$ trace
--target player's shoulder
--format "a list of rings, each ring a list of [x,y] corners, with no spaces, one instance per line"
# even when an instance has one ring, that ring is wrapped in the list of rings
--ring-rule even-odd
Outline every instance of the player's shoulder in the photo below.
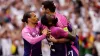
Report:
[[[22,33],[26,32],[30,32],[28,27],[26,26],[22,29]]]
[[[62,28],[60,27],[55,27],[55,30],[58,31],[62,31]]]
[[[56,12],[56,15],[63,16],[64,17],[68,17],[63,14],[59,12]]]
[[[56,12],[56,16],[63,18],[68,19],[67,16],[66,16],[63,14],[59,12]]]
[[[38,21],[37,25],[40,26],[41,25],[41,21]]]

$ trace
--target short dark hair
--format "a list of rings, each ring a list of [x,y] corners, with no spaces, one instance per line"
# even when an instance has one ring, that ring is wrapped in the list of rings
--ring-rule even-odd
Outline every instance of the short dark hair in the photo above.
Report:
[[[45,9],[49,9],[51,12],[55,12],[56,7],[55,6],[53,2],[54,1],[43,1],[42,4],[42,6],[43,4]]]
[[[30,13],[33,11],[29,11],[27,12],[23,15],[22,23],[23,22],[29,23],[28,22],[28,18],[32,17],[31,16]]]
[[[44,14],[41,18],[41,23],[46,26],[49,27],[49,26],[48,22],[51,21],[54,27],[55,25],[56,27],[58,20],[56,17],[51,18],[53,17],[47,17],[46,13],[45,16]]]

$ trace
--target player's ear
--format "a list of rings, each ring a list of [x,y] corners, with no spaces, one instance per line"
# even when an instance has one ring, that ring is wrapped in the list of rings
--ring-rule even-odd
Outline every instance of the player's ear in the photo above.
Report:
[[[31,18],[28,18],[28,21],[31,21]]]

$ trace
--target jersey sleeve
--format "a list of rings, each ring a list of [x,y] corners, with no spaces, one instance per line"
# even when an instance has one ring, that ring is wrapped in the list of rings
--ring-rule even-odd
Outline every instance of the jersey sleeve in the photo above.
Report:
[[[46,36],[47,35],[42,35],[34,37],[31,35],[30,31],[27,30],[29,29],[26,29],[22,30],[22,36],[25,40],[31,44],[35,44],[40,41],[44,39]]]
[[[61,28],[58,28],[57,30],[59,36],[60,34],[60,37],[63,37],[67,38],[68,34],[69,33],[65,31]]]

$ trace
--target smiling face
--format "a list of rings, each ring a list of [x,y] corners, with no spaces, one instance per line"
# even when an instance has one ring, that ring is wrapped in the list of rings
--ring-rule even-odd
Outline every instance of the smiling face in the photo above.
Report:
[[[32,12],[30,14],[31,16],[28,20],[28,22],[33,24],[37,24],[38,20],[38,19],[35,14],[36,13]]]

